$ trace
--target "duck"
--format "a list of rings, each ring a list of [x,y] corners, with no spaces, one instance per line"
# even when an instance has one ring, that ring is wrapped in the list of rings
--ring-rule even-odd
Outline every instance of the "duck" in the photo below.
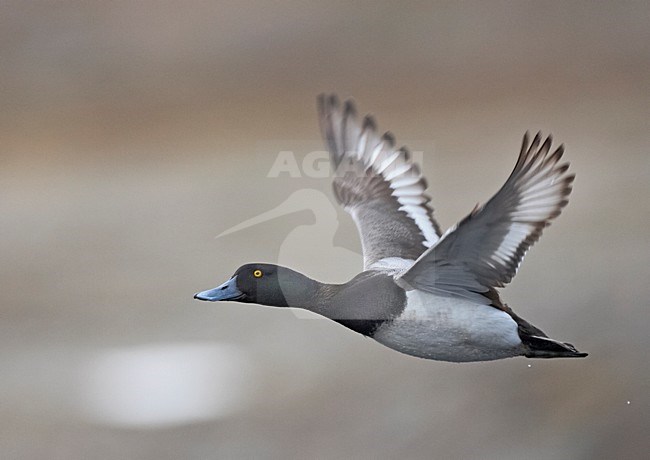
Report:
[[[517,315],[502,299],[498,290],[510,282],[517,272],[526,253],[567,204],[575,175],[568,172],[569,162],[561,163],[565,146],[552,149],[552,136],[524,135],[519,155],[511,174],[500,189],[483,205],[478,205],[463,219],[443,233],[433,215],[426,180],[406,147],[397,147],[393,133],[380,134],[374,116],[359,117],[353,99],[341,102],[335,94],[320,94],[317,99],[319,125],[332,163],[334,198],[354,220],[360,236],[364,270],[347,282],[340,284],[323,283],[290,268],[269,263],[248,263],[239,267],[228,280],[214,288],[196,293],[193,298],[203,301],[229,301],[275,307],[304,309],[322,316],[396,351],[419,358],[457,363],[487,361],[516,357],[537,358],[575,358],[588,356],[569,343],[550,338],[543,331]]]

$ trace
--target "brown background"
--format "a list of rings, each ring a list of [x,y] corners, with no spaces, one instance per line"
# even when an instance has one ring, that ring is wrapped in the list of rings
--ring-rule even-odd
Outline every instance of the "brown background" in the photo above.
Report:
[[[0,457],[12,459],[215,458],[645,458],[649,450],[649,299],[650,125],[650,8],[646,2],[439,2],[432,3],[328,2],[317,6],[294,2],[6,2],[0,6],[0,365]],[[584,360],[533,361],[521,359],[466,365],[430,362],[401,355],[324,320],[307,320],[291,312],[231,303],[215,305],[193,301],[192,294],[227,279],[238,266],[248,261],[279,261],[327,281],[343,281],[361,268],[335,258],[336,251],[360,251],[355,228],[343,212],[334,239],[320,236],[316,210],[294,213],[219,239],[214,235],[283,203],[295,191],[315,188],[331,199],[329,179],[266,177],[279,150],[295,150],[298,156],[321,147],[315,114],[315,96],[324,90],[355,97],[362,112],[370,111],[412,149],[424,151],[423,166],[439,221],[445,229],[498,189],[514,163],[522,133],[542,129],[564,144],[577,177],[570,205],[529,255],[504,298],[517,312],[556,338],[570,341],[592,355]],[[87,363],[107,349],[196,342],[228,344],[248,357],[247,391],[231,412],[204,421],[166,426],[116,426],[86,415],[78,398]]]

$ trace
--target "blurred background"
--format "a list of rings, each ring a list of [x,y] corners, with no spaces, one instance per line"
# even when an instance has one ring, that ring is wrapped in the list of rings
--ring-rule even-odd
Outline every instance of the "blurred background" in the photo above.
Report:
[[[4,459],[352,458],[573,459],[648,458],[650,413],[649,317],[650,207],[650,5],[646,2],[321,2],[48,2],[3,1],[0,7],[0,400],[0,456]],[[420,156],[439,223],[446,229],[495,192],[514,166],[523,132],[542,130],[566,145],[576,180],[570,204],[531,252],[503,297],[517,312],[555,338],[571,342],[591,355],[585,360],[512,360],[464,365],[426,361],[402,355],[328,321],[304,313],[232,303],[212,304],[192,300],[193,294],[225,281],[243,262],[280,262],[326,282],[344,281],[361,270],[360,246],[352,220],[335,206],[323,165],[314,97],[324,90],[355,98],[362,113],[374,112],[383,131],[389,129]],[[253,226],[216,238],[221,232],[262,215]]]

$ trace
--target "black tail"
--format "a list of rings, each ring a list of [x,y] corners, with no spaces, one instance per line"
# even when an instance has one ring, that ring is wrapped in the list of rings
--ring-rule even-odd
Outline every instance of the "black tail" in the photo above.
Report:
[[[522,340],[529,350],[524,355],[529,358],[580,358],[588,356],[588,353],[579,352],[572,344],[560,342],[547,337],[533,336],[528,336],[522,337]]]
[[[517,315],[506,304],[502,304],[495,289],[487,293],[489,299],[493,301],[492,305],[503,310],[511,316],[518,326],[518,334],[526,349],[524,356],[528,358],[582,358],[588,356],[588,353],[579,352],[572,344],[558,341],[550,338],[541,330]]]

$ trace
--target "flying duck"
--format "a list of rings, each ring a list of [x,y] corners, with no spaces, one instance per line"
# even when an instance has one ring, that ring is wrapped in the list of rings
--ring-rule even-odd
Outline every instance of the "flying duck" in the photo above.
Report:
[[[531,141],[526,133],[515,167],[503,186],[487,203],[474,209],[462,220],[443,234],[435,220],[425,191],[427,183],[405,147],[397,148],[392,133],[380,135],[373,117],[358,118],[354,103],[350,99],[341,105],[335,95],[321,95],[318,99],[318,111],[321,130],[329,151],[334,170],[333,188],[336,199],[352,217],[360,233],[364,263],[363,271],[345,284],[321,283],[289,268],[265,263],[254,263],[241,266],[230,279],[216,288],[197,293],[194,298],[206,301],[233,301],[279,307],[301,308],[317,313],[399,352],[426,359],[456,362],[486,361],[519,356],[534,358],[586,357],[571,344],[551,339],[542,331],[517,315],[501,299],[497,289],[510,282],[516,273],[526,252],[567,203],[574,175],[567,173],[568,163],[559,163],[564,151],[562,145],[551,152],[552,136],[543,140],[539,132]]]

